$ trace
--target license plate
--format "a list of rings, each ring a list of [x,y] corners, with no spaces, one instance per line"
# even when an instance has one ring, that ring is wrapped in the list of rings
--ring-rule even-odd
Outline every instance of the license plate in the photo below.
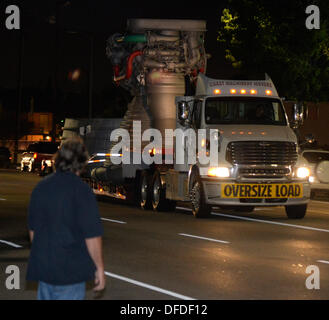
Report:
[[[254,199],[261,198],[269,199],[274,198],[301,198],[303,195],[303,185],[299,183],[293,183],[289,184],[223,184],[221,191],[221,198],[250,198]]]

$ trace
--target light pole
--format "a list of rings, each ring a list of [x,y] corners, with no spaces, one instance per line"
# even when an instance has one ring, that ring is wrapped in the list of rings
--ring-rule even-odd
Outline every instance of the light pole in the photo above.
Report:
[[[22,98],[23,81],[24,69],[24,47],[25,43],[24,34],[22,30],[20,32],[19,57],[18,66],[18,102],[17,106],[16,125],[15,143],[14,150],[14,161],[15,165],[17,163],[18,149],[18,144],[20,137],[21,125],[20,120],[21,122],[20,112],[21,114]]]
[[[94,35],[91,33],[79,30],[67,30],[66,33],[69,34],[75,35],[76,34],[80,34],[88,37],[89,39],[89,53],[90,51],[89,58],[89,73],[88,78],[89,76],[88,83],[88,119],[90,120],[92,119],[93,109],[93,95],[94,75]]]
[[[94,38],[91,34],[90,36],[90,53],[89,72],[89,111],[88,113],[89,123],[92,118],[93,99],[93,86],[94,68]]]
[[[56,135],[56,120],[55,113],[58,109],[58,80],[59,58],[58,60],[59,52],[59,23],[61,11],[61,8],[63,8],[67,7],[71,5],[71,2],[67,0],[58,0],[60,1],[56,1],[55,16],[55,21],[48,21],[52,24],[55,24],[55,62],[53,76],[54,81],[53,86],[53,109],[54,115],[53,113],[52,135],[52,140],[55,141]]]

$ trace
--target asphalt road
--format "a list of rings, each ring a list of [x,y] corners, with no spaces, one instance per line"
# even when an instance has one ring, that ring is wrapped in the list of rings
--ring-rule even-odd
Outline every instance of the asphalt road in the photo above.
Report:
[[[104,227],[104,248],[105,268],[107,276],[107,289],[99,299],[130,300],[207,299],[211,300],[226,299],[329,299],[329,202],[321,201],[310,201],[307,216],[302,220],[287,220],[283,207],[257,209],[251,214],[245,214],[215,210],[209,219],[195,219],[188,208],[179,205],[175,213],[144,211],[124,203],[112,200],[98,201]],[[0,299],[36,299],[36,284],[24,281],[30,247],[26,230],[27,208],[32,189],[41,178],[34,174],[0,170]],[[17,265],[20,271],[20,288],[8,290],[5,285],[7,277],[6,270],[9,265]],[[311,275],[306,272],[306,268],[311,265],[318,266],[320,273],[320,289],[310,289],[306,288],[306,279]],[[95,299],[89,283],[86,299]]]

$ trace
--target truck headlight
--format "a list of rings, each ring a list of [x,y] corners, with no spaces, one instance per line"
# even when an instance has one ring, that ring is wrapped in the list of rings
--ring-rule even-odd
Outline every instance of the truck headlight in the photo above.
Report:
[[[310,174],[310,170],[306,167],[299,167],[297,170],[296,174],[298,178],[307,178]]]
[[[230,175],[229,169],[226,167],[213,167],[208,169],[208,176],[216,177],[225,178],[229,177]]]

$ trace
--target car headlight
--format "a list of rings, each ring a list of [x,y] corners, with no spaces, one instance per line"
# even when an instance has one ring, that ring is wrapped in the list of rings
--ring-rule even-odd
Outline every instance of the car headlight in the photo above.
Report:
[[[213,167],[208,169],[208,176],[224,178],[229,177],[230,175],[229,169],[226,167]]]
[[[310,173],[310,170],[306,167],[299,167],[297,170],[296,174],[298,178],[305,178],[309,177]]]

